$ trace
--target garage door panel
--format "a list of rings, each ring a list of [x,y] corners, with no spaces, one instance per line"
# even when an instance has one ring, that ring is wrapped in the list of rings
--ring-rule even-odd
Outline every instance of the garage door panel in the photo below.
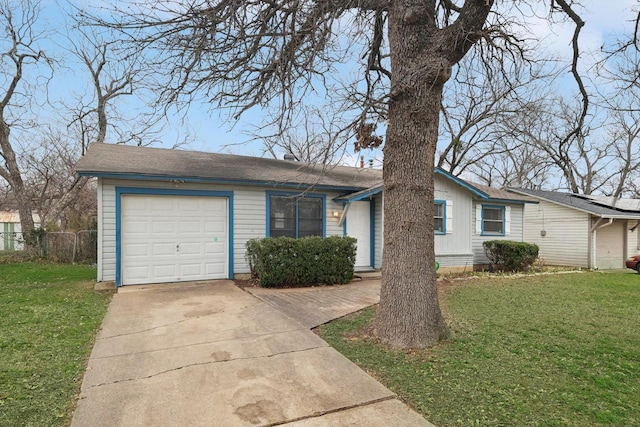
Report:
[[[148,226],[147,222],[130,220],[126,220],[122,222],[122,228],[123,232],[138,234],[148,234]]]
[[[138,256],[142,256],[146,257],[150,254],[149,249],[149,245],[145,244],[132,244],[124,246],[123,251],[123,256],[134,257]]]
[[[203,268],[202,264],[198,263],[198,264],[193,263],[191,264],[186,264],[180,265],[179,271],[181,280],[198,280],[203,274]]]
[[[218,241],[220,242],[207,242],[205,245],[206,249],[205,250],[208,255],[217,256],[226,253],[226,244],[223,242]]]
[[[160,213],[164,213],[168,214],[174,212],[176,209],[176,202],[173,197],[151,196],[148,200],[147,206],[154,212],[158,214]]]
[[[180,255],[184,256],[185,255],[204,255],[203,248],[204,245],[200,242],[197,242],[193,243],[181,243],[180,246]]]
[[[201,233],[202,229],[202,225],[200,221],[196,220],[182,220],[179,225],[179,231],[181,235],[187,233],[191,233],[196,234]]]
[[[155,220],[152,224],[151,228],[153,235],[171,235],[175,234],[177,230],[174,222],[168,221],[161,221]]]
[[[143,279],[149,276],[150,272],[150,267],[146,266],[141,266],[137,267],[132,267],[127,271],[128,273],[128,278],[132,280],[138,280]]]
[[[155,243],[151,245],[152,249],[151,252],[153,256],[173,256],[176,252],[176,248],[175,244],[171,243]]]
[[[206,263],[205,266],[205,271],[207,275],[220,275],[225,273],[225,269],[226,265],[223,263],[216,263],[212,262],[210,263]]]
[[[165,264],[167,265],[153,266],[152,273],[155,279],[159,282],[174,281],[176,278],[176,272],[177,270],[175,264]]]
[[[224,234],[226,231],[226,222],[223,222],[211,220],[207,220],[206,222],[205,220],[204,228],[207,233],[213,233]]]
[[[181,212],[200,212],[202,205],[207,203],[195,198],[184,198],[177,201],[177,205]]]
[[[140,198],[133,199],[133,198],[128,201],[127,210],[128,212],[143,211],[147,211],[148,207],[148,200]]]
[[[173,196],[157,195],[123,195],[121,201],[121,240],[121,283],[126,285],[131,284],[154,283],[224,278],[228,277],[228,244],[227,199],[218,197]]]

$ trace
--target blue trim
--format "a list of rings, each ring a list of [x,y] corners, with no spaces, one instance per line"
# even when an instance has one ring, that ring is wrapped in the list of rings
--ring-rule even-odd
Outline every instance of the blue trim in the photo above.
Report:
[[[370,266],[373,268],[375,265],[375,200],[372,198],[370,201]]]
[[[481,211],[481,236],[506,236],[506,207],[501,205],[484,205],[483,203]],[[502,233],[492,232],[485,232],[484,228],[485,222],[485,208],[492,209],[502,209]]]
[[[178,181],[182,183],[188,182],[193,183],[205,183],[237,185],[254,185],[305,191],[311,189],[316,189],[326,191],[347,191],[354,192],[363,190],[363,187],[349,186],[341,186],[331,185],[284,182],[249,180],[240,180],[217,178],[186,177],[182,176],[154,175],[135,174],[123,173],[106,173],[84,172],[79,172],[79,176],[85,176],[115,179],[125,179],[136,180],[173,182]]]
[[[347,224],[348,216],[348,212],[347,210],[347,214],[344,218],[343,223],[343,237],[346,236],[347,236]],[[346,206],[350,204],[349,202],[343,202],[343,213]]]
[[[435,173],[447,178],[451,180],[470,191],[476,195],[484,199],[490,199],[489,195],[474,187],[470,184],[466,182],[446,171],[438,167],[436,167],[434,171]]]
[[[234,218],[233,199],[234,193],[230,191],[216,191],[175,189],[152,188],[140,187],[115,187],[116,197],[115,196],[116,207],[115,211],[116,219],[116,287],[122,286],[121,279],[121,196],[127,194],[150,195],[185,196],[224,197],[228,199],[228,278],[233,280],[234,270],[234,227],[233,229]]]
[[[509,199],[496,199],[490,198],[486,200],[488,201],[486,202],[497,203],[501,203],[516,204],[520,205],[531,204],[536,204],[539,202],[524,201]]]
[[[266,199],[266,231],[265,236],[270,238],[270,220],[271,216],[270,213],[271,209],[270,202],[270,196],[274,195],[275,196],[296,197],[296,239],[298,236],[298,201],[300,197],[320,198],[322,201],[322,211],[323,215],[322,222],[322,237],[326,237],[326,224],[327,220],[326,203],[326,194],[304,193],[289,192],[269,191],[265,191]]]
[[[446,200],[434,200],[434,208],[436,204],[437,205],[442,205],[443,207],[443,230],[441,231],[436,231],[434,228],[434,234],[437,235],[446,235],[446,217],[447,219],[446,212]],[[434,218],[435,220],[435,216],[434,214]]]
[[[333,199],[334,201],[339,202],[343,202],[349,203],[362,200],[370,197],[377,194],[381,193],[383,190],[383,185],[378,185],[352,194],[338,197]]]

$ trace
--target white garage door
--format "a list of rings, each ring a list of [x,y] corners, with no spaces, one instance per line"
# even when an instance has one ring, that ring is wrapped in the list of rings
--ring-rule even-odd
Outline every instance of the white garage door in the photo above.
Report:
[[[226,198],[152,195],[123,195],[121,201],[121,283],[125,285],[228,278],[228,211]]]
[[[610,225],[602,228],[597,229],[596,236],[596,246],[597,268],[602,270],[607,269],[615,269],[624,268],[624,223],[620,222],[615,222]]]

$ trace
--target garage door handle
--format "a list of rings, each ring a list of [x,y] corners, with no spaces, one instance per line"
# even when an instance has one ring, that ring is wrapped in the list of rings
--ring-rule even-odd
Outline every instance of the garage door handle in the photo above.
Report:
[[[179,252],[180,247],[178,243],[176,246],[176,251]]]

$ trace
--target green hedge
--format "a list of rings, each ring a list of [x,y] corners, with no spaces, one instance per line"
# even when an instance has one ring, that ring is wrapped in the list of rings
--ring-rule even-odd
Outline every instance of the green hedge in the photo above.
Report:
[[[520,242],[504,240],[493,240],[483,242],[484,251],[487,257],[493,265],[500,269],[511,271],[525,270],[533,264],[538,257],[539,249],[537,245],[524,242]]]
[[[246,257],[249,263],[252,275],[258,279],[260,286],[265,287],[286,287],[305,286],[319,284],[341,284],[349,282],[353,277],[356,252],[356,238],[333,236],[328,238],[314,237],[307,237],[299,239],[284,237],[255,239],[247,242],[246,246],[247,250]]]

